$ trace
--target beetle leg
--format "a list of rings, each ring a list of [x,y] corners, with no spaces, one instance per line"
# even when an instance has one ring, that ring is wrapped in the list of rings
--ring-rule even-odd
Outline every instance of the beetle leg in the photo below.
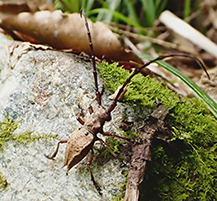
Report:
[[[84,125],[85,122],[79,117],[77,117],[77,121],[82,125]]]
[[[91,169],[90,166],[92,162],[94,153],[93,150],[94,149],[89,150],[91,151],[90,156],[88,163],[87,162],[88,167],[91,177],[91,179],[96,189],[101,196],[102,194],[101,193],[101,189],[98,184],[97,184],[95,180]]]
[[[96,99],[97,101],[97,97],[95,97],[90,103],[88,109],[89,113],[92,114],[93,113],[93,109],[92,104]]]
[[[87,163],[89,171],[91,176],[91,179],[93,182],[95,186],[95,182],[96,183],[91,169],[90,166],[92,162],[94,153],[92,148],[91,150],[90,157],[88,163]]]
[[[106,144],[102,139],[98,138],[98,139],[103,146],[116,158],[118,158],[118,157]]]
[[[49,155],[44,154],[46,158],[47,157],[49,159],[53,159],[57,154],[59,147],[60,144],[63,143],[67,143],[68,140],[62,140],[64,141],[59,141],[57,146],[56,150],[53,155],[49,156]]]
[[[128,138],[117,135],[116,135],[112,133],[111,133],[106,132],[102,134],[106,136],[111,136],[115,137],[128,141],[130,141],[130,139]]]
[[[92,108],[91,103],[88,108],[90,114],[94,113],[93,112],[93,106]],[[95,99],[94,98],[94,100],[95,100]]]
[[[92,103],[96,100],[97,100],[97,97],[95,97],[91,102],[89,105],[88,109],[90,114],[91,114],[95,111],[93,111]],[[104,91],[104,87],[103,85],[101,92],[100,91],[100,95],[101,97]]]
[[[126,162],[123,161],[123,159],[116,155],[106,144],[102,139],[98,138],[96,139],[99,140],[102,145],[116,158],[121,162],[123,166],[126,166],[127,165]]]

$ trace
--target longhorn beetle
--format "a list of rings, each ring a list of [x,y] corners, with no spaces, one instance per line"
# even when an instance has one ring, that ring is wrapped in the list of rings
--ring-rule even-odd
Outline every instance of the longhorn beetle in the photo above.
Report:
[[[91,152],[90,158],[87,165],[91,176],[91,178],[98,191],[99,189],[96,183],[93,176],[90,166],[93,158],[93,146],[95,141],[99,141],[105,148],[109,150],[114,157],[118,158],[118,156],[110,150],[110,148],[106,145],[104,141],[97,136],[98,132],[106,136],[112,136],[120,138],[128,141],[131,140],[111,133],[104,132],[103,129],[104,123],[111,120],[111,113],[115,108],[118,100],[127,84],[130,83],[131,79],[143,69],[152,63],[169,57],[173,57],[177,56],[182,57],[186,57],[190,58],[194,60],[203,68],[209,78],[209,76],[205,68],[201,61],[195,57],[189,55],[183,54],[172,54],[168,55],[160,56],[153,60],[134,70],[125,82],[120,88],[115,98],[111,104],[107,109],[102,106],[101,101],[101,95],[103,95],[99,92],[98,85],[97,74],[95,58],[93,45],[89,29],[86,15],[83,9],[80,17],[84,16],[85,24],[91,52],[91,57],[93,65],[93,73],[95,84],[95,92],[96,96],[93,100],[89,105],[88,109],[90,114],[86,116],[86,121],[83,121],[79,116],[77,119],[81,125],[75,129],[68,140],[59,141],[57,147],[55,151],[52,156],[44,155],[49,159],[53,159],[56,155],[59,149],[59,145],[63,143],[68,143],[66,148],[64,166],[67,166],[67,170],[66,175],[72,167],[78,163],[90,152]],[[97,109],[94,111],[91,105],[94,101],[97,101],[98,105]]]

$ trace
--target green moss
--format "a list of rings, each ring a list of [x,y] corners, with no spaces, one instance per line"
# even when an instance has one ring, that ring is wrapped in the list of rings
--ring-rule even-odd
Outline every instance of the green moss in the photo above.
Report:
[[[170,106],[170,108],[174,107],[180,101],[178,96],[170,90],[166,88],[160,83],[156,82],[154,79],[149,77],[150,76],[145,77],[140,74],[138,74],[134,78],[133,77],[131,82],[127,85],[127,92],[125,93],[123,102],[130,104],[132,106],[137,106],[135,107],[141,106],[146,109],[151,110],[155,107],[156,103],[156,101],[160,101],[162,104]],[[120,86],[124,83],[129,76],[129,74],[126,70],[117,67],[117,63],[114,63],[110,65],[108,63],[104,63],[98,66],[98,68],[101,76],[106,82],[106,86],[108,90],[114,91]]]
[[[9,141],[13,141],[22,144],[31,143],[31,142],[39,140],[43,140],[53,138],[58,139],[57,136],[58,135],[47,134],[43,133],[42,135],[36,134],[35,135],[34,131],[27,131],[19,133],[15,135],[13,135],[14,131],[18,128],[19,125],[21,125],[22,120],[20,121],[13,121],[13,119],[10,119],[8,113],[7,116],[3,121],[4,122],[0,122],[0,151],[4,150],[3,149],[3,146]]]
[[[53,138],[57,139],[57,137],[56,135],[46,134],[38,135],[33,133],[33,131],[26,131],[15,135],[13,134],[14,132],[18,127],[21,123],[21,121],[14,121],[10,118],[9,117],[8,113],[7,116],[3,121],[4,122],[0,122],[0,151],[3,151],[3,149],[7,142],[12,141],[22,144],[30,143],[37,140],[41,139],[42,140]],[[0,189],[6,187],[4,184],[6,180],[3,177],[2,173],[0,171]]]
[[[5,181],[4,177],[0,171],[0,189],[5,189],[6,188],[8,184],[6,180]]]
[[[150,112],[154,110],[157,101],[170,106],[170,112],[166,119],[173,129],[174,138],[168,143],[154,139],[152,146],[152,162],[148,163],[144,180],[140,190],[140,200],[147,200],[151,201],[164,200],[202,200],[206,201],[217,200],[217,122],[214,116],[211,114],[202,101],[195,98],[190,99],[188,98],[182,98],[164,86],[148,76],[136,75],[127,88],[128,90],[122,101],[132,106],[140,107]],[[99,66],[99,70],[102,77],[105,80],[107,88],[112,91],[116,90],[118,86],[122,85],[129,76],[129,73],[121,68],[117,68],[117,64],[109,65],[105,63]]]
[[[0,151],[4,150],[3,149],[3,145],[4,147],[5,143],[13,139],[13,135],[11,134],[19,127],[17,126],[21,123],[20,121],[14,122],[11,118],[10,120],[8,113],[7,116],[3,121],[4,122],[0,122]]]

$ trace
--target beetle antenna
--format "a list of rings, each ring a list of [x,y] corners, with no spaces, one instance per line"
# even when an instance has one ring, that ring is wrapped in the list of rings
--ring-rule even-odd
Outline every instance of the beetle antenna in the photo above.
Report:
[[[98,85],[97,73],[96,68],[96,64],[94,50],[91,36],[87,20],[86,14],[84,9],[82,9],[80,14],[82,18],[82,14],[84,16],[86,29],[87,29],[87,32],[89,43],[90,48],[91,52],[91,57],[93,64],[93,72],[95,83],[95,87],[96,99],[99,105],[101,105],[101,93],[99,92]]]
[[[139,68],[134,70],[133,72],[128,78],[119,90],[119,91],[110,107],[108,108],[107,112],[110,113],[116,106],[118,100],[123,91],[126,86],[136,74],[140,73],[142,69],[143,69],[152,63],[153,63],[157,61],[162,60],[166,58],[173,57],[185,57],[190,58],[197,62],[197,63],[205,72],[208,78],[210,79],[210,77],[203,63],[197,58],[193,56],[185,54],[170,54],[168,55],[160,56],[151,61],[150,61]]]

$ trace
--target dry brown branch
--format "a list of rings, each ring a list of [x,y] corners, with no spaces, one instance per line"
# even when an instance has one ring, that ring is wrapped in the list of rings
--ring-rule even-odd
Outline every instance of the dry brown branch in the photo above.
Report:
[[[149,41],[155,44],[162,46],[166,48],[170,48],[187,53],[194,54],[196,53],[194,52],[193,52],[187,47],[172,43],[156,38],[148,37],[150,36],[145,36],[134,33],[127,31],[119,29],[118,29],[114,27],[109,26],[109,28],[113,31],[123,35],[129,38],[130,37],[136,39],[138,41]]]
[[[157,132],[161,131],[165,132],[167,129],[165,126],[164,120],[168,112],[168,107],[166,107],[162,105],[161,105],[144,121],[144,125],[139,129],[138,134],[140,135],[141,139],[133,145],[132,152],[131,164],[132,168],[129,170],[127,186],[124,201],[138,201],[139,197],[139,185],[143,180],[143,178],[145,174],[145,170],[147,162],[147,161],[151,161],[151,150],[150,150],[153,137],[154,137]]]

